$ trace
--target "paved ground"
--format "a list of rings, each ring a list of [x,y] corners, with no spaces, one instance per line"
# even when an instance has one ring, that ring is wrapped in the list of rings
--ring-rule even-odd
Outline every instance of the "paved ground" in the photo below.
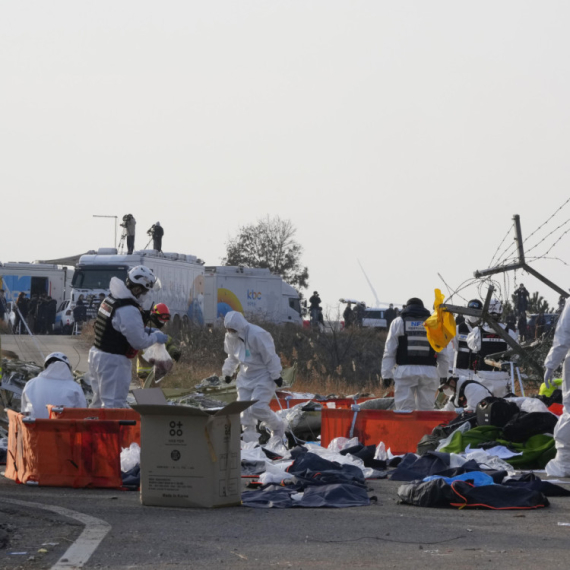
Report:
[[[417,569],[418,565],[442,569],[482,567],[491,569],[568,568],[570,526],[559,526],[558,522],[570,522],[570,499],[553,499],[550,508],[526,512],[424,509],[397,504],[397,482],[371,481],[372,494],[378,496],[378,503],[369,507],[346,509],[318,509],[258,510],[241,507],[226,509],[171,509],[141,506],[137,492],[44,488],[20,486],[0,478],[0,540],[2,527],[8,525],[6,546],[0,549],[0,569],[51,568],[82,531],[82,525],[75,520],[41,509],[39,505],[55,505],[90,515],[108,523],[112,528],[84,568],[194,568],[290,568],[299,569],[382,568]],[[38,503],[26,507],[9,503],[5,499]]]
[[[83,372],[88,370],[87,360],[89,349],[80,338],[76,336],[60,335],[39,335],[31,337],[27,335],[1,335],[0,341],[2,349],[11,351],[16,353],[22,361],[33,361],[43,366],[44,359],[42,355],[46,356],[52,352],[60,351],[65,353],[69,358],[74,368]]]

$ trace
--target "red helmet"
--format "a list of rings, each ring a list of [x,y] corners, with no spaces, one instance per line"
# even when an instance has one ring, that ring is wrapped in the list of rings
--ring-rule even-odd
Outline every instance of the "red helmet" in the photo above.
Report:
[[[166,304],[162,303],[158,303],[153,306],[151,310],[151,316],[155,317],[159,322],[165,323],[170,320],[170,313],[168,308]]]

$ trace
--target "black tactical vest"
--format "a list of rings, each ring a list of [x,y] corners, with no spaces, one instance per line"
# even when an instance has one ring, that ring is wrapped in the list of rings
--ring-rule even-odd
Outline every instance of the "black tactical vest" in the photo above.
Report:
[[[468,370],[471,369],[472,353],[467,344],[467,336],[471,331],[466,323],[461,323],[457,328],[457,333],[458,349],[455,356],[455,368]]]
[[[481,348],[479,352],[472,355],[473,369],[481,371],[497,371],[497,369],[485,363],[483,359],[492,354],[507,351],[509,348],[508,344],[497,334],[493,331],[487,331],[481,327]],[[504,330],[508,334],[509,329],[508,327]]]
[[[95,335],[95,347],[102,351],[113,354],[125,355],[136,354],[136,352],[130,345],[126,337],[112,326],[112,320],[116,310],[124,306],[132,305],[139,308],[139,306],[133,299],[116,299],[112,296],[108,296],[100,305],[94,327]]]
[[[430,345],[427,336],[427,332],[423,324],[427,317],[421,317],[417,318],[409,316],[402,317],[404,328],[404,335],[398,337],[398,346],[396,354],[396,363],[399,365],[419,365],[436,366],[436,353]]]

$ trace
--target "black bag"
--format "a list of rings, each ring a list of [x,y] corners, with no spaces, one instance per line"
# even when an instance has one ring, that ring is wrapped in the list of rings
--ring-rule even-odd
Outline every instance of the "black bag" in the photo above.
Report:
[[[527,441],[531,436],[545,433],[552,434],[559,418],[550,412],[534,412],[530,413],[520,412],[512,417],[510,421],[503,427],[503,434],[505,439],[517,443],[522,443]]]
[[[519,413],[519,408],[514,402],[510,402],[504,399],[490,396],[480,401],[477,407],[476,413],[477,415],[477,426],[484,426],[488,425],[503,428],[514,415]]]

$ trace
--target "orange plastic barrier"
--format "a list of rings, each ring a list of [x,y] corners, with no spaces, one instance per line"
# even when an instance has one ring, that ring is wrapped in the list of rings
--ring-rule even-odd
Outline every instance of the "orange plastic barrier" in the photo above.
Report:
[[[278,398],[276,397],[270,401],[270,408],[274,411],[278,411],[281,409],[291,408],[298,404],[313,401],[318,404],[322,405],[323,408],[328,408],[327,404],[334,404],[334,409],[350,409],[355,403],[354,399],[350,398],[341,398],[322,401],[306,398],[308,399],[294,399]],[[359,398],[356,403],[360,403],[374,398]]]
[[[122,484],[120,468],[120,439],[122,427],[118,421],[46,419],[27,420],[24,416],[11,410],[6,410],[9,418],[9,430],[7,462],[5,476],[20,483],[35,483],[43,486],[120,488]]]
[[[84,419],[97,420],[125,420],[136,421],[136,425],[122,427],[120,437],[120,444],[122,448],[128,448],[134,442],[140,446],[141,440],[140,414],[134,410],[127,408],[63,408],[56,406],[48,405],[49,418],[53,419],[86,420]]]
[[[387,449],[391,448],[392,454],[403,454],[409,452],[416,452],[417,445],[423,436],[430,433],[436,426],[447,423],[458,415],[453,412],[433,411],[417,411],[409,413],[398,413],[393,411],[375,410],[362,410],[357,413],[352,437],[358,437],[359,441],[365,445],[377,445],[383,441]],[[323,408],[321,415],[321,444],[325,447],[336,437],[350,437],[350,433],[355,414],[352,410],[332,409]]]

